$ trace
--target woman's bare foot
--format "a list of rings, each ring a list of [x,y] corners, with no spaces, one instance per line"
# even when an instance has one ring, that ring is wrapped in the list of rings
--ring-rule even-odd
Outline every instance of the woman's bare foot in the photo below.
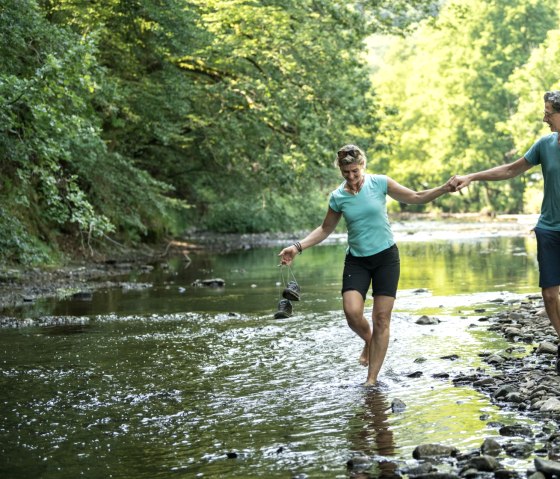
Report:
[[[360,364],[367,367],[369,364],[369,347],[368,343],[366,343],[360,356],[359,361]]]

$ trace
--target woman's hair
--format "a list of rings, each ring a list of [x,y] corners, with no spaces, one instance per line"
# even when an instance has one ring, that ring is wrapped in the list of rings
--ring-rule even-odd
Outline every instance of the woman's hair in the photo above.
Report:
[[[344,146],[338,150],[337,155],[336,166],[340,167],[351,164],[356,163],[360,164],[365,168],[367,159],[365,153],[357,145],[349,144]]]
[[[552,105],[554,111],[556,111],[560,112],[560,91],[558,90],[555,90],[551,91],[547,91],[544,95],[544,101],[546,102],[550,102]]]

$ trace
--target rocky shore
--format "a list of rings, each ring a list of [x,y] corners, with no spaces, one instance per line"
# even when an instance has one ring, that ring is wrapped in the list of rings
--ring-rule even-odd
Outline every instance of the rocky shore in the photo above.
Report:
[[[118,285],[118,276],[123,277],[135,269],[152,268],[150,263],[135,260],[117,261],[110,260],[103,262],[71,265],[59,268],[47,269],[38,268],[29,270],[13,269],[6,269],[0,272],[0,326],[18,326],[7,318],[14,309],[26,303],[31,303],[41,298],[54,297],[61,298],[76,295],[91,295],[93,291],[100,288]]]
[[[133,272],[151,271],[157,266],[166,267],[169,258],[178,257],[190,262],[189,253],[207,249],[203,244],[186,241],[173,240],[167,243],[152,247],[145,247],[133,250],[117,250],[110,252],[99,253],[87,258],[75,258],[63,266],[27,268],[5,267],[0,269],[0,326],[15,326],[12,321],[8,321],[11,311],[25,303],[31,303],[41,298],[55,297],[62,298],[76,295],[85,297],[98,289],[119,286],[135,288],[135,284],[127,282],[127,277]]]
[[[511,425],[488,423],[489,427],[497,431],[500,436],[481,438],[479,449],[468,451],[459,451],[456,447],[438,444],[421,444],[414,449],[413,458],[404,465],[395,463],[388,467],[387,458],[353,457],[347,462],[351,477],[361,478],[380,477],[407,477],[419,479],[494,478],[501,479],[524,477],[535,479],[550,479],[560,477],[560,377],[555,370],[558,339],[548,319],[540,296],[530,296],[526,300],[512,305],[505,311],[490,317],[480,317],[472,327],[485,327],[502,335],[512,344],[504,350],[495,353],[479,352],[487,366],[453,376],[438,374],[437,379],[449,379],[457,386],[469,386],[483,393],[498,407],[512,411],[517,418],[527,418],[532,420],[532,426],[519,423]],[[531,466],[521,472],[506,465],[509,458],[526,460]],[[397,402],[392,411],[397,412],[406,406]],[[373,469],[378,469],[382,474],[370,474]],[[482,415],[481,420],[488,419]]]

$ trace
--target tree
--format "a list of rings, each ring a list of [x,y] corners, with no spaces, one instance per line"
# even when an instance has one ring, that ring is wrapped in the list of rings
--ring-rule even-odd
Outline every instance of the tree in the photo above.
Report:
[[[46,21],[36,3],[31,1],[4,0],[1,12],[0,45],[0,127],[3,133],[0,138],[2,176],[0,180],[1,213],[0,218],[0,243],[1,259],[26,262],[45,260],[45,247],[53,245],[60,234],[80,235],[84,244],[91,246],[91,240],[115,231],[134,236],[144,233],[158,221],[165,225],[164,214],[169,205],[166,195],[168,187],[154,180],[117,153],[109,152],[102,137],[98,108],[111,100],[110,87],[105,72],[97,63],[95,41],[90,35],[79,36],[63,27],[54,26]]]
[[[361,142],[366,148],[372,141],[376,127],[376,114],[365,63],[362,56],[364,38],[375,28],[404,28],[412,10],[401,3],[391,11],[389,2],[377,2],[373,9],[369,2],[315,1],[290,1],[202,0],[165,2],[165,10],[157,0],[110,1],[91,13],[91,7],[78,0],[54,3],[50,10],[51,20],[72,25],[78,32],[95,30],[100,38],[100,61],[109,70],[125,100],[121,106],[105,124],[104,133],[111,146],[157,179],[174,184],[178,196],[194,205],[190,221],[215,229],[233,231],[258,231],[299,227],[317,217],[317,208],[324,209],[325,195],[316,195],[317,188],[335,181],[336,173],[332,168],[333,151],[345,141]],[[308,196],[303,207],[292,199],[303,195]],[[389,14],[379,18],[374,14],[381,9]],[[427,2],[415,1],[415,7]]]
[[[397,66],[380,72],[375,83],[387,113],[385,123],[394,122],[391,126],[383,129],[383,138],[392,145],[391,156],[391,172],[396,178],[414,186],[441,182],[452,173],[474,171],[512,160],[514,144],[513,138],[499,126],[516,110],[518,99],[505,86],[509,77],[527,61],[534,47],[543,41],[548,30],[556,26],[556,1],[542,0],[506,2],[502,0],[486,1],[476,0],[468,3],[452,1],[446,3],[437,19],[425,23],[409,41],[399,41],[387,63]],[[441,201],[449,208],[479,209],[485,207],[504,212],[522,211],[524,179],[519,178],[511,182],[474,184],[466,198],[450,197]]]
[[[560,89],[560,30],[555,29],[549,31],[543,43],[532,51],[531,55],[526,63],[514,71],[505,86],[509,93],[518,99],[516,111],[505,121],[498,125],[499,129],[513,138],[515,156],[520,157],[530,148],[535,138],[549,133],[548,126],[542,122],[543,110],[543,96],[545,91]],[[526,187],[524,191],[523,201],[525,212],[539,213],[543,191],[543,180],[539,168],[534,168],[526,176]]]
[[[356,142],[366,148],[374,142],[378,124],[377,109],[364,56],[364,39],[374,31],[405,31],[419,16],[435,12],[431,1],[259,0],[108,0],[100,3],[83,0],[3,0],[1,5],[0,116],[2,154],[2,226],[17,233],[0,238],[4,258],[25,261],[37,258],[41,247],[64,235],[79,237],[91,248],[93,238],[106,238],[110,234],[122,241],[146,240],[178,231],[178,224],[236,232],[293,229],[314,224],[325,209],[327,189],[331,189],[338,176],[332,165],[334,150],[343,143]]]

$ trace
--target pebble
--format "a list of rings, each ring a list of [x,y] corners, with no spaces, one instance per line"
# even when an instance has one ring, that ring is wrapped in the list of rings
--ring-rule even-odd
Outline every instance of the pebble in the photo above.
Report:
[[[423,315],[416,320],[416,324],[423,325],[435,325],[440,323],[441,322],[438,318],[432,317],[426,316],[428,315]]]

